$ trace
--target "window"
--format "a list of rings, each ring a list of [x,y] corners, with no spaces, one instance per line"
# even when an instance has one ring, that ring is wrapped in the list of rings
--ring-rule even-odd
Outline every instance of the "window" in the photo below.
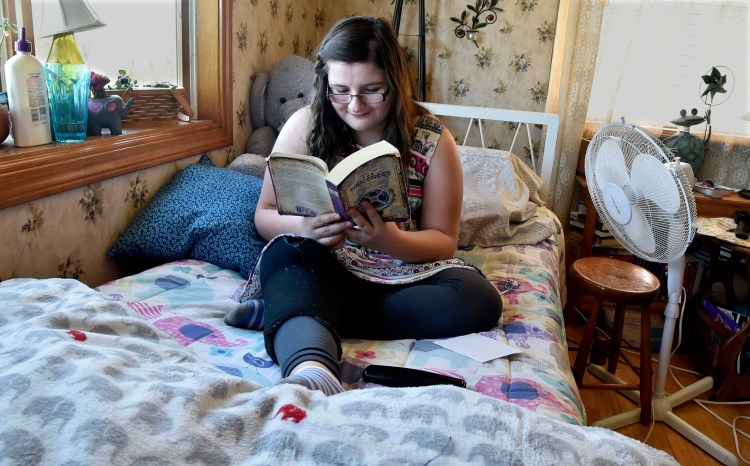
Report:
[[[187,8],[188,15],[181,18],[181,24],[186,24],[186,18],[198,18],[191,41],[195,46],[189,68],[182,62],[181,67],[195,70],[194,87],[191,91],[191,103],[197,118],[189,122],[161,122],[148,126],[129,128],[120,136],[93,137],[82,143],[65,145],[53,144],[28,148],[15,148],[6,143],[0,147],[0,209],[12,206],[117,176],[232,145],[231,20],[231,0],[180,0],[181,7]],[[29,17],[32,10],[30,0],[2,0],[4,14],[18,24],[18,18]],[[148,7],[144,1],[143,6],[139,3],[128,3],[129,7],[137,9],[144,15]]]
[[[143,8],[137,8],[138,2],[103,0],[87,0],[93,10],[106,26],[99,28],[75,33],[76,41],[92,71],[109,76],[113,85],[120,69],[124,70],[141,85],[157,82],[170,82],[181,86],[183,80],[178,71],[180,62],[179,50],[180,38],[180,2],[176,0],[153,0],[140,3]],[[52,37],[42,37],[46,33],[51,32],[58,20],[50,15],[58,15],[59,9],[54,6],[60,0],[31,0],[35,37],[34,52],[41,61],[45,61],[52,41]]]
[[[679,117],[682,108],[689,112],[695,107],[701,117],[709,107],[700,98],[701,77],[717,66],[724,75],[729,69],[734,81],[734,88],[728,98],[717,93],[715,101],[725,101],[712,107],[711,119],[713,133],[750,135],[750,123],[742,118],[750,111],[750,40],[750,4],[745,0],[651,0],[647,1],[613,0],[605,7],[595,74],[589,104],[587,119],[600,122],[619,121],[622,116],[629,122],[641,125],[660,127]]]

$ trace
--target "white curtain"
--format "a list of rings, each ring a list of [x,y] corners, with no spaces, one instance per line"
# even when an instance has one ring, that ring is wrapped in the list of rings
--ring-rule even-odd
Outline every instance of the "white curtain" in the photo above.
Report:
[[[701,117],[709,107],[701,100],[701,92],[705,85],[701,77],[709,73],[715,65],[728,80],[727,89],[731,94],[715,94],[712,110],[712,126],[715,133],[750,135],[750,122],[741,118],[750,108],[750,2],[744,0],[610,0],[604,11],[596,68],[588,109],[588,120],[602,122],[619,121],[621,117],[638,125],[660,128],[680,116],[680,110],[685,109],[689,114],[694,107]],[[697,126],[695,133],[702,134],[705,126]]]
[[[681,108],[689,112],[695,107],[702,116],[707,108],[700,98],[701,77],[714,65],[730,68],[734,78],[734,89],[724,102],[712,108],[713,135],[706,149],[706,159],[698,179],[712,178],[720,184],[737,188],[750,188],[750,123],[742,118],[750,109],[750,2],[744,0],[560,0],[560,5],[546,111],[560,114],[561,122],[554,179],[551,185],[548,206],[562,219],[567,218],[576,189],[575,178],[580,145],[587,121],[612,122],[624,117],[631,123],[661,128],[680,116]],[[693,130],[702,135],[704,126],[700,125]]]
[[[568,218],[574,188],[579,149],[586,121],[589,98],[596,62],[602,16],[606,2],[602,0],[560,0],[554,51],[552,61],[549,92],[545,111],[560,114],[561,122],[556,154],[555,176],[549,190],[548,207],[562,220]]]

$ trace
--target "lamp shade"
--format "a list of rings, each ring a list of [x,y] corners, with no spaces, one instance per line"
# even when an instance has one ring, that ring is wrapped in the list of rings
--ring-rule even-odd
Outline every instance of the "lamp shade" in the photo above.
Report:
[[[45,0],[44,5],[44,12],[41,25],[42,37],[47,37],[59,34],[84,31],[105,26],[86,0]]]

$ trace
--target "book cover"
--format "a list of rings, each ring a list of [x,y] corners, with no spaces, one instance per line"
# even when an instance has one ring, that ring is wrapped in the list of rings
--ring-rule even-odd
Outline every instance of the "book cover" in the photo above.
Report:
[[[406,183],[400,155],[397,149],[386,141],[381,141],[349,155],[330,171],[322,160],[308,155],[273,152],[267,159],[269,169],[276,196],[277,208],[281,215],[315,216],[327,213],[337,212],[344,218],[352,220],[346,213],[348,207],[358,207],[362,200],[368,200],[377,209],[384,221],[404,221],[410,219]]]

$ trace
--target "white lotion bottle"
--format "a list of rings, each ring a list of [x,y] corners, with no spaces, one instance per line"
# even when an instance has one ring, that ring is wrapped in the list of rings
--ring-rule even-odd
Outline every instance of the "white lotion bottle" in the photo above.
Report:
[[[10,58],[5,65],[5,69],[8,92],[8,102],[11,124],[11,131],[15,146],[20,147],[28,147],[52,143],[48,93],[45,78],[45,70],[43,65],[38,59],[31,55],[31,43],[26,38],[25,27],[21,27],[21,33],[19,40],[15,42],[16,55]]]

